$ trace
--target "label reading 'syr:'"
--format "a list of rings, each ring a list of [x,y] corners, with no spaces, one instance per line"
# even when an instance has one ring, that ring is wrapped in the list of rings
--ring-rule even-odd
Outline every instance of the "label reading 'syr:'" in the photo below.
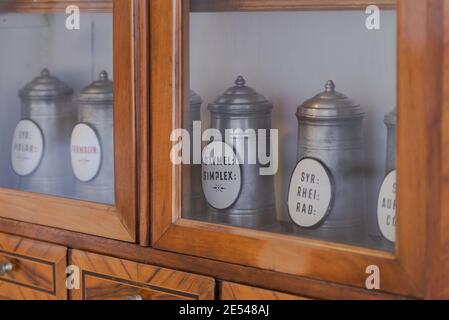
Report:
[[[327,168],[320,162],[314,159],[309,158],[305,158],[298,163],[291,178],[288,199],[288,205],[289,213],[294,223],[302,227],[313,227],[324,221],[330,210],[333,192],[330,174]]]
[[[211,143],[204,148],[203,153],[202,180],[203,191],[207,201],[213,208],[220,209],[225,209],[230,207],[237,199],[239,195],[241,187],[241,169],[236,155],[231,147],[225,143],[216,141]]]
[[[20,176],[26,176],[34,172],[38,167],[43,156],[44,148],[44,138],[41,130],[37,124],[30,120],[21,120],[17,125],[15,129],[12,143],[11,164],[15,173]]]
[[[102,157],[101,145],[98,137],[95,131],[89,125],[82,123],[76,125],[72,132],[71,141],[71,161],[74,174],[77,179],[82,182],[88,182],[94,179],[100,170]]]
[[[379,193],[378,203],[377,210],[378,224],[381,232],[384,237],[391,242],[395,242],[396,224],[396,169],[387,175],[384,180]]]

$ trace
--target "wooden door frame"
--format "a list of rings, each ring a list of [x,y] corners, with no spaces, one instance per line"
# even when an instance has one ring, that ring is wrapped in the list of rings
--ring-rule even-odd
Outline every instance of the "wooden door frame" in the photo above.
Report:
[[[135,130],[136,122],[135,102],[134,41],[134,20],[135,0],[113,0],[113,31],[114,39],[113,43],[114,91],[114,121],[115,193],[116,201],[115,205],[108,205],[6,189],[0,189],[0,217],[22,221],[124,241],[131,242],[136,242],[136,198],[137,194],[136,181],[136,134]],[[42,1],[38,7],[30,6],[30,12],[65,12],[52,10],[55,1]],[[26,6],[20,6],[20,12],[26,11]],[[93,11],[98,11],[96,6]]]
[[[181,122],[179,111],[174,115],[174,108],[185,104],[186,100],[184,88],[188,88],[187,70],[188,52],[188,1],[178,0],[153,0],[150,5],[151,37],[150,43],[151,59],[151,179],[152,245],[158,249],[196,256],[310,278],[328,281],[363,288],[367,279],[366,268],[371,265],[379,266],[381,274],[381,291],[416,297],[433,297],[441,295],[449,280],[443,277],[441,265],[444,258],[448,258],[449,239],[442,245],[440,228],[443,215],[440,194],[443,183],[442,166],[443,155],[441,141],[444,126],[441,120],[444,77],[448,75],[442,70],[443,50],[447,53],[447,32],[442,29],[448,25],[449,15],[442,11],[449,9],[447,1],[433,0],[398,0],[398,184],[398,220],[396,250],[395,254],[374,250],[326,242],[183,219],[179,215],[179,192],[172,192],[180,186],[179,169],[174,170],[169,158],[171,145],[169,138],[172,128]],[[446,165],[446,176],[449,176],[449,169]],[[433,181],[430,185],[424,181]]]
[[[219,12],[242,11],[265,11],[308,10],[337,10],[360,9],[364,9],[370,5],[376,5],[380,8],[395,8],[397,0],[274,0],[276,1],[268,0],[190,0],[191,12]]]

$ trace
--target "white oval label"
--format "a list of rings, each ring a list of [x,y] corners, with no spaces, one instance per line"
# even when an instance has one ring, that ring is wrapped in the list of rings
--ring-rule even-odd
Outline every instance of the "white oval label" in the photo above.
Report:
[[[230,146],[223,142],[215,141],[206,146],[203,151],[202,182],[203,190],[206,200],[213,208],[220,209],[224,209],[228,208],[235,203],[239,195],[241,187],[241,169],[236,155]]]
[[[75,177],[82,182],[88,182],[94,179],[98,173],[100,169],[102,157],[102,152],[99,139],[93,128],[86,124],[80,123],[75,126],[72,132],[71,139],[71,159],[72,167]]]
[[[21,120],[17,125],[14,132],[12,144],[11,161],[14,172],[20,176],[27,176],[34,172],[38,167],[43,156],[44,148],[44,138],[41,130],[37,124],[30,120]]]
[[[396,227],[396,170],[392,170],[385,178],[382,184],[379,194],[377,210],[378,225],[383,236],[388,240],[395,243]]]
[[[313,227],[321,223],[327,216],[330,211],[333,194],[331,178],[329,171],[322,163],[314,159],[306,158],[298,162],[291,178],[288,197],[288,207],[290,216],[294,223],[302,227]]]

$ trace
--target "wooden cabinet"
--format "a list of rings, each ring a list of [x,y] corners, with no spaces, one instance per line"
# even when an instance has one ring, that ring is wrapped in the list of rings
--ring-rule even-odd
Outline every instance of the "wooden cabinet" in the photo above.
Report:
[[[173,299],[300,299],[444,298],[449,297],[448,259],[449,191],[448,38],[449,0],[82,0],[17,0],[0,3],[0,70],[0,114],[0,149],[5,151],[0,158],[0,274],[0,298],[13,299],[108,299],[160,300]],[[201,120],[200,133],[193,134],[192,149],[197,151],[211,140],[196,142],[206,128],[217,129],[232,120],[248,123],[241,115],[248,114],[249,97],[272,111],[271,128],[278,131],[279,167],[272,180],[251,180],[238,163],[220,179],[243,177],[238,184],[212,184],[216,199],[228,202],[222,207],[211,202],[203,187],[202,162],[190,165],[185,152],[177,153],[178,142],[191,140],[182,134],[199,127],[192,120]],[[324,89],[317,97],[339,97],[337,89],[357,101],[365,111],[360,141],[348,135],[310,135],[323,145],[339,136],[342,148],[327,144],[325,150],[336,154],[318,160],[316,144],[309,151],[325,171],[330,191],[320,220],[311,226],[300,225],[291,215],[289,200],[292,175],[304,155],[300,155],[298,107]],[[81,124],[78,106],[80,93],[99,78],[113,80],[112,137],[98,143],[112,146],[97,158],[110,161],[108,176],[113,182],[101,187],[114,189],[112,201],[82,198],[76,190],[78,183],[88,183],[77,178],[70,158],[72,126]],[[27,103],[19,92],[42,80],[55,82],[67,93],[73,89],[71,100],[74,121],[68,125],[49,116],[45,125],[29,118]],[[394,183],[395,243],[383,238],[377,220],[378,194],[386,173],[387,130],[383,117],[397,106],[396,145],[390,144],[390,151],[396,150],[397,190]],[[19,121],[33,120],[42,136],[38,143],[43,154],[34,165],[45,164],[49,174],[36,183],[41,187],[29,188],[22,182],[38,171],[16,172],[13,165],[15,150],[20,153],[15,161],[29,161],[21,152],[31,148],[13,143]],[[323,238],[315,233],[333,215],[337,200],[349,197],[338,223],[351,225],[352,219],[344,219],[347,210],[357,214],[356,228],[364,235],[356,240]],[[66,250],[70,266],[78,268],[80,289],[65,290]],[[233,223],[222,217],[236,204],[243,188],[248,188],[246,204],[233,211],[242,221]],[[59,176],[71,189],[47,191],[43,184],[50,183],[63,163],[66,168]],[[340,190],[338,178],[364,178],[364,187]],[[346,170],[355,157],[345,158],[355,141],[364,146],[360,162]],[[269,206],[271,222],[261,225],[247,217],[265,211]],[[49,162],[44,154],[62,140],[66,140]],[[333,172],[324,160],[331,161],[344,170]],[[76,26],[77,12],[83,17],[79,30]],[[311,206],[301,214],[317,215]],[[233,102],[229,108],[207,108]],[[235,199],[228,199],[224,191],[231,190]],[[63,131],[47,130],[50,123]],[[20,140],[30,136],[19,130]],[[268,207],[263,201],[276,198]],[[363,191],[367,198],[353,196]]]
[[[0,5],[2,19],[1,40],[16,39],[2,46],[24,54],[13,61],[1,58],[2,68],[10,68],[9,77],[3,77],[1,95],[5,103],[2,110],[4,120],[0,123],[2,134],[2,149],[12,150],[14,126],[24,117],[32,119],[34,126],[40,129],[43,148],[40,162],[33,163],[34,171],[30,173],[14,171],[10,163],[16,161],[22,165],[29,165],[29,156],[6,151],[0,160],[1,177],[0,182],[0,217],[11,219],[130,242],[136,242],[136,165],[136,75],[134,62],[136,7],[142,5],[135,1],[46,1],[16,0]],[[83,120],[79,106],[79,98],[84,89],[100,77],[101,69],[110,74],[104,80],[113,80],[113,116],[93,115],[92,122]],[[87,148],[74,149],[72,131],[77,122],[86,122],[101,141],[94,154],[100,162],[94,170],[98,170],[90,181],[81,181],[71,168],[75,153],[85,152],[86,156],[80,159],[80,165],[89,166],[93,159],[87,159]],[[40,83],[55,83],[58,88],[69,87],[70,104],[65,113],[59,111],[58,101],[54,110],[46,105],[52,103],[51,97],[46,96],[46,102],[29,107],[29,100],[22,103],[17,93],[29,82],[28,89],[44,90]],[[90,192],[92,200],[80,195],[79,189],[90,183],[97,184]],[[95,197],[96,192],[100,193],[111,189],[110,200],[106,201]],[[102,170],[107,170],[103,179],[99,177]],[[20,152],[27,152],[25,148],[15,148]],[[108,130],[108,137],[99,134]],[[84,24],[76,23],[82,16]],[[47,86],[48,94],[55,92]],[[91,139],[82,144],[88,145],[92,143]],[[11,56],[5,51],[1,57]],[[33,188],[27,181],[33,179]],[[36,108],[31,114],[28,108]],[[15,147],[21,143],[14,141]],[[27,29],[27,36],[22,32]]]
[[[309,300],[306,298],[275,291],[267,290],[249,286],[234,283],[226,282],[221,282],[220,285],[220,299],[223,300]]]
[[[209,300],[214,299],[215,280],[211,278],[133,262],[121,259],[114,258],[76,250],[71,251],[71,264],[78,267],[80,271],[81,286],[79,290],[72,290],[72,299],[95,300]]]
[[[0,269],[5,268],[7,270],[0,270],[0,299],[12,300],[63,300],[67,299],[67,290],[65,284],[65,274],[67,263],[67,249],[64,247],[4,234],[0,234]]]
[[[204,79],[194,78],[193,85],[204,84],[208,104],[226,89],[226,83],[219,87],[216,83],[223,78],[229,80],[230,72],[249,72],[254,80],[269,80],[259,85],[267,89],[297,67],[293,64],[282,65],[298,39],[292,38],[288,45],[274,36],[272,30],[285,30],[269,24],[269,28],[261,27],[264,20],[272,21],[272,14],[255,14],[259,11],[280,11],[291,22],[297,10],[326,8],[355,9],[364,15],[367,4],[377,4],[381,10],[394,7],[396,1],[267,1],[154,1],[150,3],[151,39],[151,169],[152,245],[158,249],[323,281],[347,285],[364,289],[370,286],[370,275],[379,276],[380,291],[406,296],[421,297],[447,297],[449,282],[444,271],[448,255],[447,238],[444,231],[448,214],[444,195],[448,189],[446,163],[448,143],[445,101],[448,77],[446,67],[448,2],[436,0],[399,0],[392,15],[391,34],[397,37],[392,46],[398,52],[391,55],[393,78],[397,76],[397,91],[394,80],[388,90],[392,92],[391,109],[397,103],[398,114],[397,133],[397,210],[396,243],[390,250],[361,242],[343,243],[305,236],[295,232],[295,226],[280,231],[274,228],[251,228],[223,223],[213,223],[209,218],[197,218],[203,213],[186,210],[183,190],[191,190],[189,169],[170,160],[173,155],[172,145],[182,140],[169,141],[168,137],[178,128],[191,128],[184,125],[189,116],[189,98],[192,72],[203,72]],[[309,73],[297,73],[298,85],[318,76],[320,68],[328,68],[329,73],[336,72],[335,65],[349,53],[361,48],[362,44],[353,40],[347,51],[332,55],[332,48],[316,50],[316,54],[327,52],[330,56]],[[246,26],[225,35],[212,33],[212,28],[204,28],[204,21],[215,27],[220,21],[227,26]],[[296,145],[297,126],[290,126],[283,147]],[[278,104],[288,97],[286,86],[278,89]],[[231,94],[241,92],[232,88],[216,104],[232,100]],[[310,44],[322,43],[322,36],[313,36],[318,42],[309,41],[300,48],[303,54],[304,45],[311,52]],[[276,196],[283,193],[289,182],[283,181],[276,186]],[[283,120],[293,118],[301,97],[295,105],[289,106],[291,118],[282,113]],[[285,45],[264,56],[264,51],[270,50],[272,42]],[[217,13],[224,11],[246,11],[238,15],[224,16]],[[341,78],[359,74],[348,66]],[[371,185],[373,191],[370,195],[377,199],[378,188]],[[254,197],[272,197],[270,193],[257,193]],[[227,49],[204,51],[215,47],[211,43]],[[296,28],[296,34],[313,30]],[[281,207],[285,208],[286,198],[280,198]],[[230,119],[232,110],[228,107],[225,112]],[[236,102],[246,104],[246,96]],[[200,35],[191,32],[200,30],[205,31]],[[271,32],[272,38],[266,38],[267,30]],[[377,88],[372,86],[367,91],[375,92]],[[201,16],[195,16],[195,11],[202,11]],[[259,50],[252,50],[254,45],[260,45]],[[203,113],[210,117],[203,104]],[[205,12],[209,12],[211,19],[207,20]],[[283,38],[287,33],[281,32],[278,37]],[[372,148],[373,144],[366,143],[367,149]],[[311,54],[306,57],[312,59],[317,55]],[[222,69],[214,68],[222,62]],[[203,52],[201,60],[197,52]],[[165,71],[174,69],[174,74]],[[360,210],[362,216],[368,212]],[[174,87],[173,91],[163,89]]]

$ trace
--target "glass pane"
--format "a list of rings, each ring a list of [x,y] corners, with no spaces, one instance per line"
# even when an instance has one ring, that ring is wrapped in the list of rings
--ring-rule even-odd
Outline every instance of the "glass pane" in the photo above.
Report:
[[[390,114],[396,103],[396,11],[382,10],[367,14],[365,8],[358,10],[266,12],[190,12],[190,88],[190,104],[183,107],[184,127],[190,137],[190,165],[183,164],[182,185],[182,215],[186,218],[342,243],[390,250],[394,249],[395,171],[385,182],[380,196],[379,191],[387,174],[395,169],[395,114]]]
[[[112,13],[81,13],[78,17],[75,11],[68,15],[61,8],[61,13],[22,13],[0,12],[0,37],[2,44],[0,48],[0,108],[2,116],[0,120],[0,147],[3,152],[0,158],[0,187],[110,204],[114,203],[113,113]]]

